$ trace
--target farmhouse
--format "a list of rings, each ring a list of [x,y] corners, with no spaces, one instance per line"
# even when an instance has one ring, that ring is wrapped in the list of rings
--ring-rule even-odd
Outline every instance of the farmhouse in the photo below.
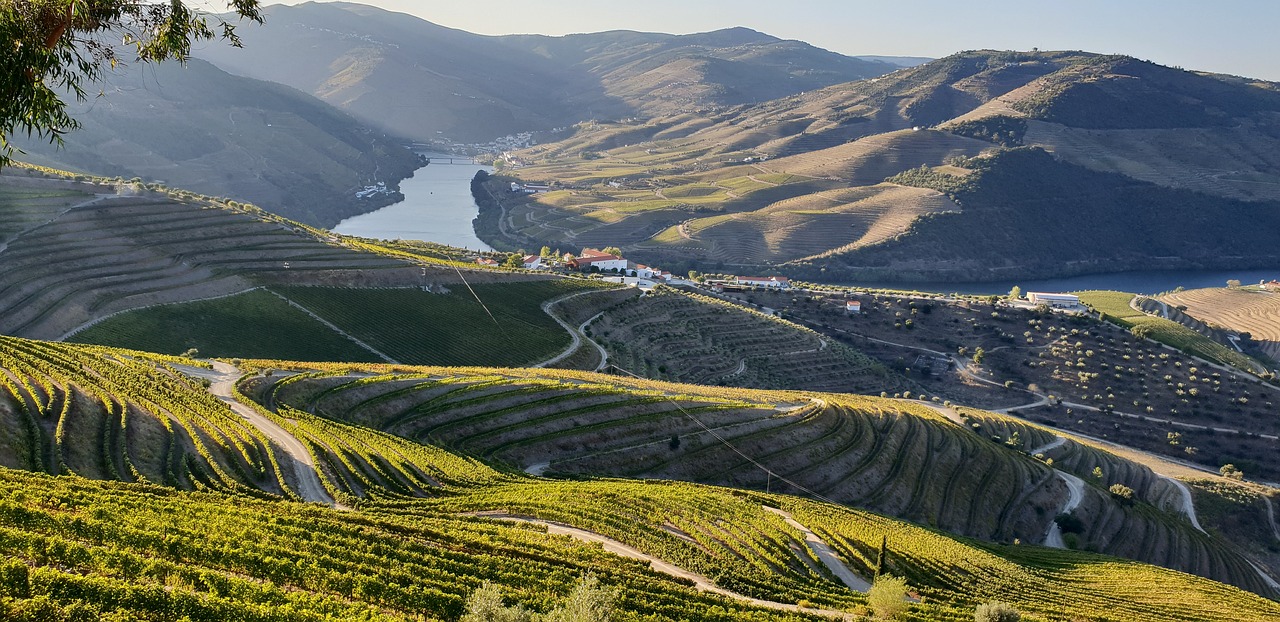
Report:
[[[526,269],[541,269],[545,267],[542,261],[541,255],[527,255],[522,258],[523,267]]]
[[[627,270],[629,262],[624,258],[603,252],[597,249],[586,248],[578,256],[569,262],[570,267],[579,270],[588,270],[593,267],[601,271],[608,271],[612,270],[621,271]]]
[[[1081,304],[1078,296],[1069,294],[1030,292],[1027,296],[1028,301],[1036,305],[1044,304],[1054,308],[1079,308]]]
[[[481,257],[476,260],[476,263],[484,266],[495,267],[499,266],[499,262],[493,259]]]
[[[1280,281],[1272,280],[1270,281],[1266,281],[1259,283],[1263,290],[1275,292],[1280,292]]]
[[[861,314],[861,305],[860,301],[850,300],[846,302],[846,312],[850,314]]]
[[[761,287],[783,289],[789,289],[791,285],[787,277],[774,276],[766,277],[745,277],[739,276],[734,279],[736,284],[740,286],[753,287]]]

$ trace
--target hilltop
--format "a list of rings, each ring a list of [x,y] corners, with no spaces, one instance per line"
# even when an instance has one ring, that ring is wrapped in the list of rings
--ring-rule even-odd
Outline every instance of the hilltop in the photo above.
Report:
[[[618,244],[637,257],[677,268],[755,270],[769,267],[812,280],[987,280],[1161,268],[1170,269],[1267,267],[1280,261],[1265,233],[1280,227],[1280,161],[1275,160],[1280,89],[1269,83],[1165,67],[1130,58],[1083,52],[966,52],[867,80],[837,85],[750,106],[621,123],[580,125],[570,138],[514,153],[507,175],[560,185],[544,195],[503,197],[496,178],[491,190],[501,202],[503,227],[484,233],[497,243]]]
[[[886,62],[848,57],[740,27],[690,36],[620,31],[552,37],[536,35],[482,36],[433,24],[412,16],[357,4],[308,2],[297,6],[268,6],[265,27],[242,30],[244,50],[213,47],[199,54],[233,73],[288,84],[341,108],[374,127],[423,142],[447,138],[464,143],[486,142],[504,135],[552,129],[585,120],[657,115],[757,102],[893,71],[899,66]]]
[[[314,226],[332,227],[344,218],[376,209],[401,198],[393,190],[421,164],[416,155],[405,148],[402,140],[361,122],[313,97],[286,86],[231,75],[206,62],[194,58],[184,66],[168,63],[122,67],[112,72],[101,96],[72,104],[72,116],[82,121],[84,127],[65,134],[62,148],[25,137],[10,137],[25,153],[19,158],[41,165],[88,174],[156,182],[205,194],[269,206],[274,213]],[[355,196],[359,190],[383,181],[394,192],[364,199]]]

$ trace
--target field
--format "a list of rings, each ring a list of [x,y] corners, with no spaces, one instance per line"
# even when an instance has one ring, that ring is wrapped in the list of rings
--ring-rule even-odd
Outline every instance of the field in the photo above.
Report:
[[[587,333],[609,352],[610,364],[640,376],[699,384],[853,392],[877,392],[901,388],[903,381],[863,355],[795,324],[710,297],[664,289],[642,298],[632,298],[602,310],[602,315],[587,326]]]
[[[1214,471],[1227,462],[1247,465],[1248,477],[1271,482],[1280,478],[1276,449],[1280,428],[1274,415],[1280,391],[1245,373],[1212,367],[1182,352],[1135,337],[1128,330],[1088,317],[1015,309],[977,299],[942,299],[903,294],[834,291],[802,295],[768,292],[734,294],[753,303],[780,310],[787,317],[871,357],[931,395],[961,403],[991,409],[1013,408],[1033,420],[1172,458],[1191,461]],[[853,316],[844,312],[845,300],[860,300],[863,312]],[[972,360],[979,348],[983,353],[980,365]]]
[[[367,427],[472,456],[516,473],[672,479],[816,497],[880,512],[949,531],[998,542],[1040,542],[1065,500],[1066,489],[1040,459],[1027,455],[1047,433],[980,422],[987,413],[960,411],[971,420],[963,428],[918,402],[843,395],[720,389],[622,379],[599,383],[602,377],[573,372],[335,366],[330,370],[281,378],[254,378],[244,384],[246,394],[280,413],[286,421],[308,421],[311,416]],[[1211,536],[1196,531],[1179,515],[1181,498],[1172,486],[1145,467],[1096,448],[1070,445],[1069,454],[1054,454],[1074,471],[1104,464],[1110,483],[1124,482],[1137,490],[1143,502],[1130,506],[1116,503],[1101,481],[1092,480],[1075,515],[1082,522],[1073,546],[1153,562],[1262,589],[1255,571]],[[340,495],[368,486],[336,467],[326,476]]]
[[[485,580],[494,581],[507,597],[541,612],[553,606],[575,578],[588,571],[621,590],[622,620],[818,619],[803,610],[866,612],[863,597],[834,582],[795,526],[765,507],[780,508],[833,547],[853,573],[868,576],[882,538],[888,537],[887,570],[904,576],[925,601],[912,606],[911,620],[971,620],[973,605],[994,598],[1013,601],[1033,620],[1262,620],[1277,614],[1276,604],[1216,582],[1137,563],[1077,552],[979,543],[854,509],[778,494],[651,480],[562,481],[531,477],[505,467],[520,443],[493,452],[502,430],[524,428],[533,446],[555,437],[553,420],[633,421],[633,437],[662,410],[650,397],[674,400],[699,417],[811,418],[774,409],[815,395],[701,388],[568,372],[311,364],[299,374],[276,361],[250,361],[245,367],[276,371],[247,377],[240,386],[273,409],[260,409],[305,442],[330,493],[352,509],[341,511],[286,500],[295,488],[279,449],[178,369],[186,360],[118,350],[4,338],[5,410],[35,435],[6,438],[0,477],[0,546],[6,553],[0,613],[17,620],[71,614],[109,620],[174,618],[267,620],[416,619],[457,620],[467,595]],[[823,409],[861,428],[894,422],[890,435],[954,439],[982,469],[934,466],[970,479],[1047,468],[1018,452],[957,428],[931,410],[909,403],[825,394]],[[696,591],[689,584],[587,545],[491,517],[492,513],[564,523],[602,535],[712,580],[718,589],[767,601],[761,604]],[[410,403],[444,444],[420,444],[346,421],[294,411],[294,402],[330,416],[340,406],[368,420]],[[680,437],[698,464],[725,464],[687,423]],[[1228,555],[1194,562],[1197,573],[1236,572]],[[670,450],[665,438],[680,414],[666,414],[657,457]],[[760,456],[747,434],[734,434],[735,446]],[[73,478],[24,473],[16,469],[84,475]],[[144,457],[176,451],[157,463]],[[1177,520],[1147,522],[1177,528]]]
[[[117,315],[68,337],[68,341],[178,355],[194,348],[204,357],[240,357],[297,360],[378,362],[378,358],[268,291],[258,289],[218,300],[170,304]]]
[[[1121,292],[1080,292],[1081,301],[1124,327],[1146,326],[1150,338],[1175,348],[1205,359],[1251,372],[1257,366],[1246,357],[1231,348],[1216,342],[1179,323],[1152,316],[1132,308],[1130,304],[1135,295]]]
[[[1185,312],[1199,320],[1237,332],[1249,333],[1264,354],[1274,360],[1280,361],[1280,294],[1266,292],[1256,289],[1223,288],[1182,291],[1161,296],[1160,300],[1172,306],[1186,308]]]
[[[552,357],[570,344],[570,336],[540,308],[541,303],[563,295],[601,287],[591,281],[565,279],[473,285],[474,294],[464,286],[447,293],[431,293],[416,289],[368,289],[277,286],[218,300],[161,306],[115,316],[71,337],[78,342],[178,354],[193,346],[206,356],[299,360],[380,362],[387,359],[412,364],[477,365],[523,365]]]

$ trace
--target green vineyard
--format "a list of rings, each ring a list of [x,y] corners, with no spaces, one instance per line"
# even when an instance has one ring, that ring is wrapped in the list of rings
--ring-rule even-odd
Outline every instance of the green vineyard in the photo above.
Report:
[[[570,372],[337,365],[325,370],[279,378],[253,378],[244,383],[246,393],[289,419],[303,420],[296,411],[371,428],[479,458],[514,472],[679,480],[825,498],[981,539],[1002,542],[1041,542],[1068,495],[1065,486],[1045,463],[1004,441],[1016,430],[1028,445],[1048,436],[1027,425],[1014,429],[983,421],[979,411],[963,411],[976,425],[967,430],[917,402],[845,395],[715,389]],[[1179,491],[1145,467],[1096,449],[1072,444],[1063,448],[1076,456],[1055,453],[1072,472],[1103,464],[1108,477],[1087,489],[1076,515],[1085,522],[1079,547],[1163,565],[1266,592],[1268,587],[1233,546],[1199,531],[1177,515]],[[1143,503],[1120,504],[1106,492],[1107,485],[1123,482],[1138,490]],[[356,490],[365,485],[333,468],[327,475]]]
[[[945,486],[981,485],[979,470],[1003,472],[1003,487],[1050,472],[1040,462],[962,429],[920,404],[847,396],[705,388],[560,371],[247,362],[240,389],[253,406],[303,441],[340,510],[294,501],[298,464],[209,391],[195,361],[125,350],[0,338],[0,412],[5,418],[0,474],[0,618],[17,620],[458,620],[468,595],[486,581],[496,584],[509,600],[545,612],[586,572],[620,591],[620,621],[818,620],[840,612],[865,615],[866,599],[837,582],[800,530],[811,529],[855,575],[870,578],[881,541],[887,544],[884,571],[905,577],[917,598],[907,620],[970,621],[974,605],[995,598],[1014,602],[1030,620],[1269,620],[1280,614],[1280,605],[1224,584],[1152,566],[1088,553],[967,540],[870,512],[794,496],[780,483],[768,493],[738,468],[747,490],[650,479],[547,480],[512,469],[539,447],[554,447],[566,459],[549,470],[571,472],[577,445],[595,421],[642,450],[630,464],[657,472],[676,440],[693,455],[718,452],[697,430],[675,426],[677,418],[701,420],[714,431],[742,426],[729,440],[746,453],[761,455],[750,439],[778,426],[814,427],[812,419],[838,419],[889,446],[899,436],[950,439],[970,463],[989,453],[991,463]],[[718,593],[699,591],[692,582],[525,523],[530,520],[566,525],[621,543],[713,583]],[[880,487],[922,485],[908,459],[854,454],[883,466],[862,473]],[[822,428],[798,453],[816,454],[823,442],[848,444],[852,439]],[[366,425],[395,418],[407,438]],[[727,467],[731,461],[691,457],[689,464]],[[599,444],[588,455],[601,466],[611,447]],[[527,426],[527,444],[514,433]]]
[[[852,392],[878,392],[905,384],[881,365],[855,351],[790,322],[705,296],[662,290],[646,297],[628,299],[604,310],[603,315],[588,326],[588,334],[610,352],[610,363],[640,376],[711,385]]]

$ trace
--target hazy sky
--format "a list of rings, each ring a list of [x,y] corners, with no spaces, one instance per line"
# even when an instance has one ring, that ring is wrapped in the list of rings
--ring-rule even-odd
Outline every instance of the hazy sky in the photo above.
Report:
[[[680,33],[698,32],[742,25],[780,37],[803,40],[823,48],[851,55],[877,54],[939,57],[965,49],[1078,49],[1106,53],[1122,53],[1168,65],[1244,75],[1280,81],[1280,0],[979,0],[972,2],[945,0],[482,0],[473,3],[441,0],[363,0],[367,4],[410,13],[439,24],[482,34],[536,33],[553,35],[619,29]],[[271,4],[298,4],[300,0],[266,1]]]

